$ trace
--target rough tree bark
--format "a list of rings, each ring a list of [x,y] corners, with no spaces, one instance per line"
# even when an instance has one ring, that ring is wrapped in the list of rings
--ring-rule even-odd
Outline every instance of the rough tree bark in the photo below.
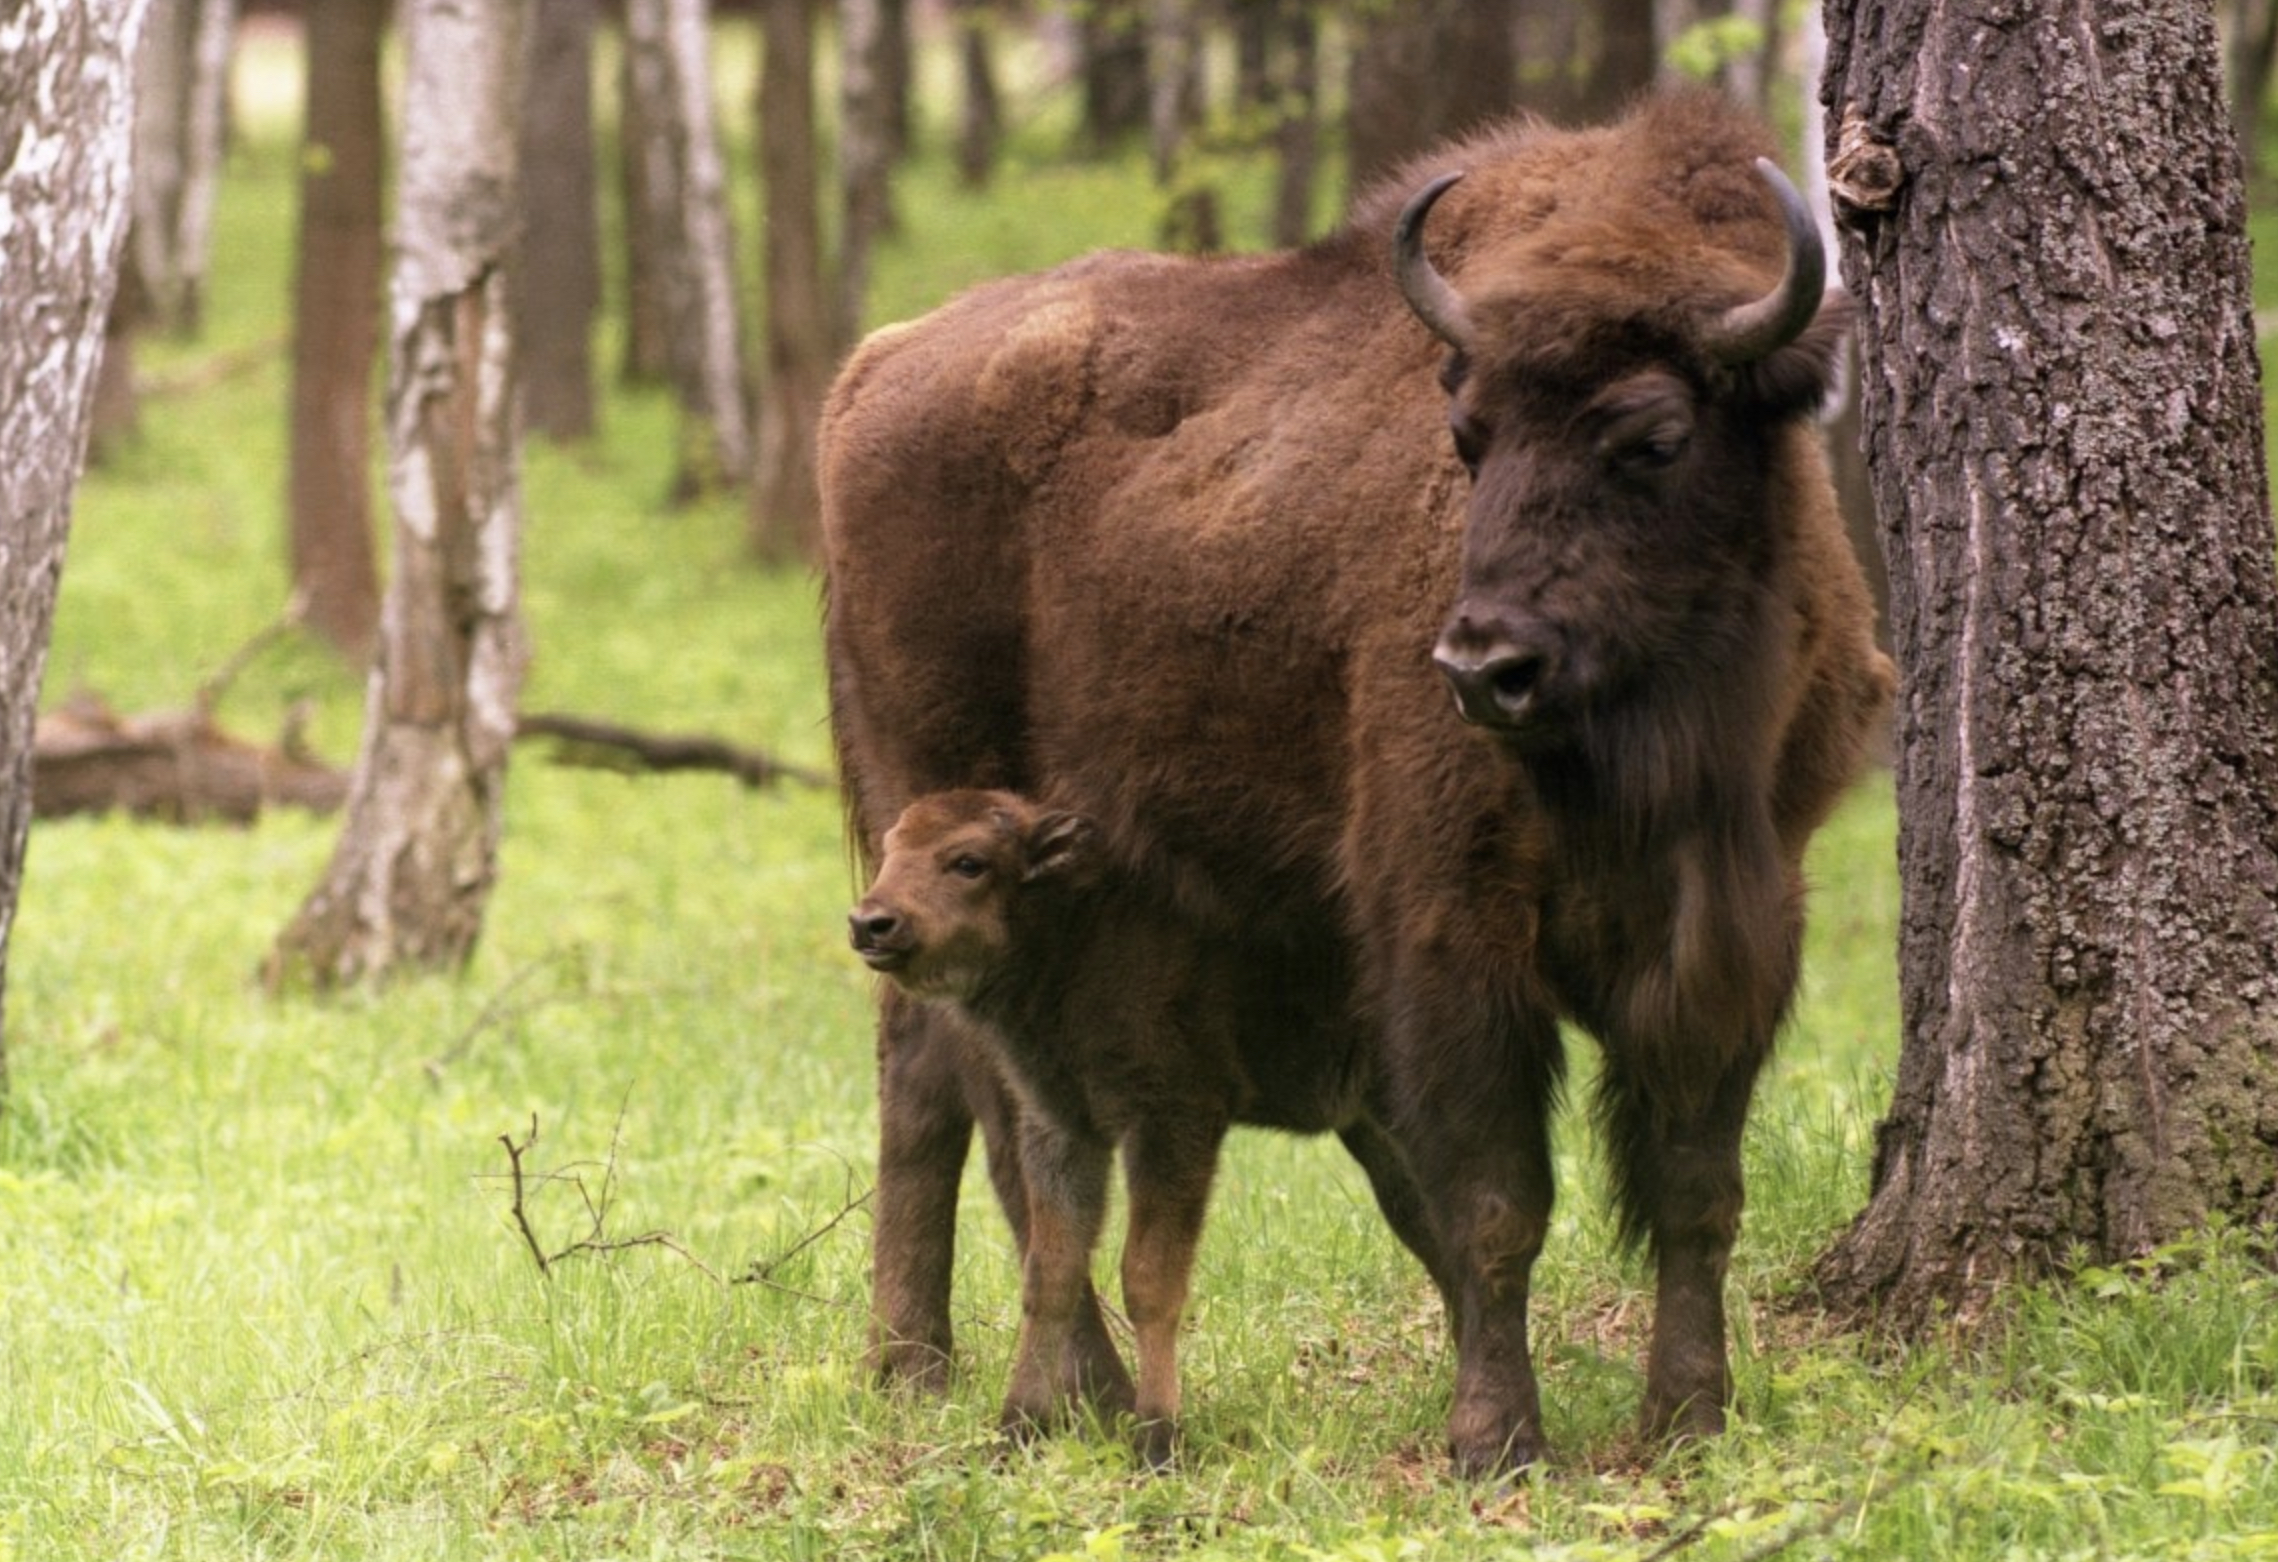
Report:
[[[746,481],[751,468],[749,409],[735,267],[735,247],[726,198],[725,167],[715,120],[708,46],[709,0],[626,0],[627,87],[640,108],[630,117],[641,138],[637,187],[644,204],[642,220],[671,241],[649,249],[649,264],[656,268],[669,373],[685,411],[678,489],[684,495]]]
[[[20,0],[0,26],[0,222],[0,397],[0,996],[4,996],[6,956],[19,895],[29,819],[32,736],[76,481],[85,451],[94,385],[126,230],[130,196],[132,63],[144,12],[139,0],[98,8],[66,0]]]
[[[530,0],[464,6],[457,0],[406,0],[404,136],[391,300],[388,423],[396,548],[347,817],[329,869],[269,956],[267,979],[329,987],[375,979],[401,967],[457,968],[472,953],[497,868],[500,808],[525,654],[518,604],[519,462],[510,263],[519,219],[517,122]]]
[[[2187,1],[2019,6],[2007,0],[1851,0],[1828,7],[1833,189],[1848,226],[1844,274],[1866,311],[1864,374],[1870,466],[1890,557],[1894,637],[1902,672],[1900,759],[1903,1044],[1895,1098],[1877,1137],[1871,1203],[1820,1268],[1830,1298],[1905,1323],[2077,1252],[2105,1259],[2139,1252],[2224,1211],[2252,1221],[2278,1217],[2278,630],[2240,160],[2224,113],[2211,8]]]
[[[752,492],[751,537],[755,554],[772,564],[819,559],[820,519],[814,446],[819,414],[835,362],[830,291],[824,276],[818,183],[817,116],[813,72],[815,45],[813,0],[762,0],[763,59],[758,101],[766,333]]]
[[[374,0],[307,0],[303,12],[307,76],[295,281],[288,503],[288,567],[303,621],[352,663],[369,659],[377,632],[379,595],[370,472],[372,371],[378,341],[384,256],[383,203],[384,123],[381,82],[382,43],[389,7]]]
[[[601,291],[592,78],[598,0],[546,0],[532,14],[531,56],[521,122],[521,156],[524,220],[516,295],[526,427],[561,442],[590,438],[595,428],[592,337]]]

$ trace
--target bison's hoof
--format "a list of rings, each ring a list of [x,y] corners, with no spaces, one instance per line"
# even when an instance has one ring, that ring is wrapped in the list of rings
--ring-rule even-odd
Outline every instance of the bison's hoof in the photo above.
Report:
[[[1716,1437],[1726,1429],[1726,1415],[1720,1394],[1705,1392],[1676,1400],[1649,1395],[1641,1411],[1640,1424],[1641,1435],[1648,1442],[1676,1444]]]
[[[1484,1480],[1515,1474],[1531,1466],[1548,1462],[1548,1448],[1538,1429],[1526,1426],[1499,1438],[1451,1438],[1450,1449],[1451,1464],[1456,1477],[1466,1480]]]

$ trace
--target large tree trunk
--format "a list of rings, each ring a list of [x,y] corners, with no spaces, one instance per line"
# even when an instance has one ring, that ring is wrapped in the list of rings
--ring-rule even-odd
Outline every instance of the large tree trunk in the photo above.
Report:
[[[678,486],[684,495],[746,481],[751,468],[749,411],[732,234],[726,198],[725,165],[718,139],[709,66],[709,0],[628,0],[625,15],[629,91],[640,106],[629,118],[641,138],[638,183],[646,222],[670,241],[649,251],[649,264],[658,267],[669,371],[686,414]]]
[[[2278,1215],[2278,618],[2240,161],[2224,114],[2210,9],[2101,0],[2023,10],[1991,0],[1862,0],[1830,6],[1826,100],[1837,125],[1833,188],[1849,225],[1845,278],[1866,309],[1864,386],[1870,465],[1890,558],[1894,637],[1901,666],[1902,1051],[1894,1102],[1877,1138],[1871,1204],[1821,1266],[1830,1296],[1904,1321],[2070,1255],[2134,1255],[2221,1212],[2264,1222]]]
[[[759,557],[771,562],[811,561],[820,557],[820,519],[814,445],[820,410],[835,361],[829,291],[823,272],[813,58],[815,49],[813,0],[762,0],[763,58],[758,103],[764,237],[763,280],[767,298],[764,372],[757,421],[751,540]]]
[[[347,658],[361,664],[374,648],[379,602],[370,472],[372,366],[378,338],[382,288],[384,120],[381,98],[381,54],[388,7],[373,0],[308,0],[303,11],[307,75],[294,312],[288,544],[290,574],[305,623]]]
[[[0,994],[4,994],[6,958],[20,887],[29,819],[32,738],[75,485],[85,450],[93,393],[130,208],[132,62],[144,13],[138,1],[91,8],[68,0],[21,0],[0,30],[0,208],[9,214],[0,231],[0,560]]]
[[[530,68],[520,123],[524,227],[518,258],[516,337],[523,354],[524,411],[527,427],[562,442],[586,439],[596,427],[591,334],[600,304],[599,235],[592,82],[597,0],[547,0],[533,12]]]
[[[330,867],[270,956],[268,979],[333,986],[373,979],[402,966],[456,968],[472,953],[496,871],[500,808],[525,655],[518,605],[520,506],[511,262],[519,216],[517,126],[529,0],[498,0],[473,8],[452,0],[407,0],[405,126],[392,289],[388,422],[396,549],[347,817]]]
[[[1356,192],[1407,157],[1446,136],[1459,133],[1514,106],[1517,90],[1512,0],[1417,0],[1392,7],[1356,0],[1349,86],[1349,188]]]

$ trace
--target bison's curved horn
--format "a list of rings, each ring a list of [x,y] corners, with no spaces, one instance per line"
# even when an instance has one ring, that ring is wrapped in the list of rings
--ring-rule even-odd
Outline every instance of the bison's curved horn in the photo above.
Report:
[[[1811,323],[1821,304],[1825,281],[1825,255],[1818,227],[1808,207],[1788,177],[1769,159],[1758,158],[1755,165],[1780,205],[1789,238],[1786,270],[1779,284],[1765,297],[1727,310],[1703,330],[1703,347],[1711,357],[1732,366],[1759,360],[1794,339]]]
[[[1458,171],[1435,178],[1413,194],[1397,218],[1393,234],[1396,274],[1402,295],[1417,317],[1445,342],[1459,351],[1468,351],[1473,335],[1469,311],[1461,295],[1433,266],[1423,250],[1421,231],[1425,219],[1437,199],[1464,175]]]

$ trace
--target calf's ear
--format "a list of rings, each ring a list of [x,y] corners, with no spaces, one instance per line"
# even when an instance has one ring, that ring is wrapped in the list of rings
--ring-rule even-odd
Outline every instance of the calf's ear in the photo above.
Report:
[[[1081,881],[1090,876],[1099,859],[1097,827],[1089,817],[1077,813],[1054,810],[1037,815],[1025,835],[1026,866],[1023,877],[1026,883],[1054,877]]]

